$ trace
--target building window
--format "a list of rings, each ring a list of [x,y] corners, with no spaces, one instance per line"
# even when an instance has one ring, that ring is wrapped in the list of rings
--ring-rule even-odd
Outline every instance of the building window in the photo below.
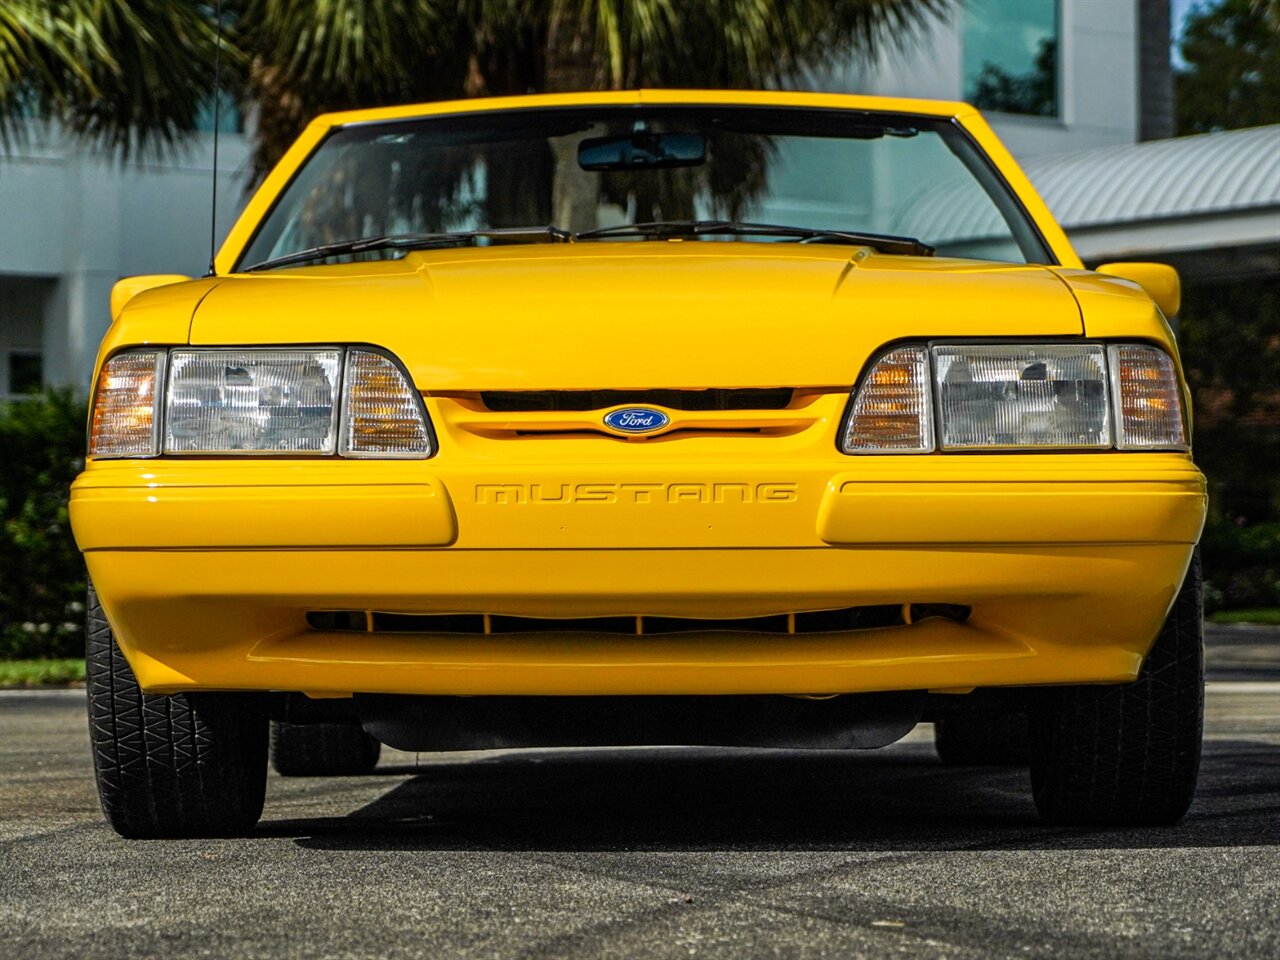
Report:
[[[1059,116],[1059,33],[1058,0],[968,0],[964,8],[962,41],[966,100],[980,109],[1016,114],[1052,117]]]
[[[217,101],[217,130],[223,133],[244,133],[244,118],[235,99],[225,90],[220,90]],[[215,128],[215,104],[212,95],[200,105],[195,122],[195,129],[199,132],[213,132]]]
[[[13,351],[8,354],[8,393],[13,396],[38,393],[43,389],[43,359],[41,353],[34,351]]]

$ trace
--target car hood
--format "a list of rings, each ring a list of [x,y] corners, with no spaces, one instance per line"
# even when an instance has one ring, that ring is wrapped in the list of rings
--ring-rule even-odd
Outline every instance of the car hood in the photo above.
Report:
[[[401,259],[227,277],[203,299],[189,331],[192,344],[368,343],[386,348],[404,360],[421,390],[549,389],[848,386],[870,354],[889,341],[910,337],[1080,335],[1083,329],[1078,304],[1065,284],[1048,268],[940,258],[889,256],[845,245],[715,242],[641,242],[629,243],[511,246],[413,253]]]

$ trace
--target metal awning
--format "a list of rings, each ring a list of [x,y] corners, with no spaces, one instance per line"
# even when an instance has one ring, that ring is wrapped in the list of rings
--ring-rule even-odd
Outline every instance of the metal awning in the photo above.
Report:
[[[1026,172],[1067,232],[1081,257],[1089,261],[1138,255],[1155,256],[1185,251],[1251,247],[1260,244],[1280,244],[1280,125],[1265,126],[1076,152],[1031,159],[1025,165]]]
[[[1280,125],[1267,126],[1029,158],[1022,166],[1086,262],[1146,258],[1165,259],[1185,265],[1190,254],[1210,274],[1280,271]],[[973,243],[1005,233],[997,211],[983,194],[944,183],[928,185],[903,212],[898,232],[914,235],[970,238]]]

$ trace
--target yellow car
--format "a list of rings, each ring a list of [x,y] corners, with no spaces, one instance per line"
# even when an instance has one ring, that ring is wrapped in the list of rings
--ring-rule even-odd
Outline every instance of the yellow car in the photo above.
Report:
[[[370,771],[383,743],[406,750],[636,743],[879,748],[932,720],[944,762],[1027,764],[1037,808],[1049,823],[1170,823],[1186,813],[1197,777],[1203,692],[1198,541],[1206,509],[1205,481],[1191,460],[1188,395],[1167,317],[1178,311],[1178,276],[1159,264],[1115,264],[1087,271],[1035,191],[977,112],[964,104],[788,92],[639,91],[463,101],[325,115],[313,122],[253,197],[204,278],[133,277],[118,284],[95,379],[87,466],[72,488],[71,520],[92,579],[87,679],[99,791],[110,824],[129,837],[247,832],[261,815],[268,756],[286,776]]]

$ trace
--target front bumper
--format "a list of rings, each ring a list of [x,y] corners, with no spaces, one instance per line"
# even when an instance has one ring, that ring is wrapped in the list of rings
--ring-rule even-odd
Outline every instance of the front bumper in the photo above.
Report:
[[[72,525],[109,619],[145,690],[223,689],[446,694],[802,694],[1130,680],[1135,676],[1181,581],[1205,517],[1204,479],[1184,454],[1107,454],[858,458],[790,465],[710,462],[578,466],[326,461],[125,461],[92,463],[72,488]],[[973,608],[966,623],[937,620],[870,630],[784,636],[727,631],[628,636],[556,632],[491,635],[326,632],[308,627],[307,612],[350,609],[402,613],[486,613],[529,617],[666,616],[721,619],[870,605],[957,603]]]

